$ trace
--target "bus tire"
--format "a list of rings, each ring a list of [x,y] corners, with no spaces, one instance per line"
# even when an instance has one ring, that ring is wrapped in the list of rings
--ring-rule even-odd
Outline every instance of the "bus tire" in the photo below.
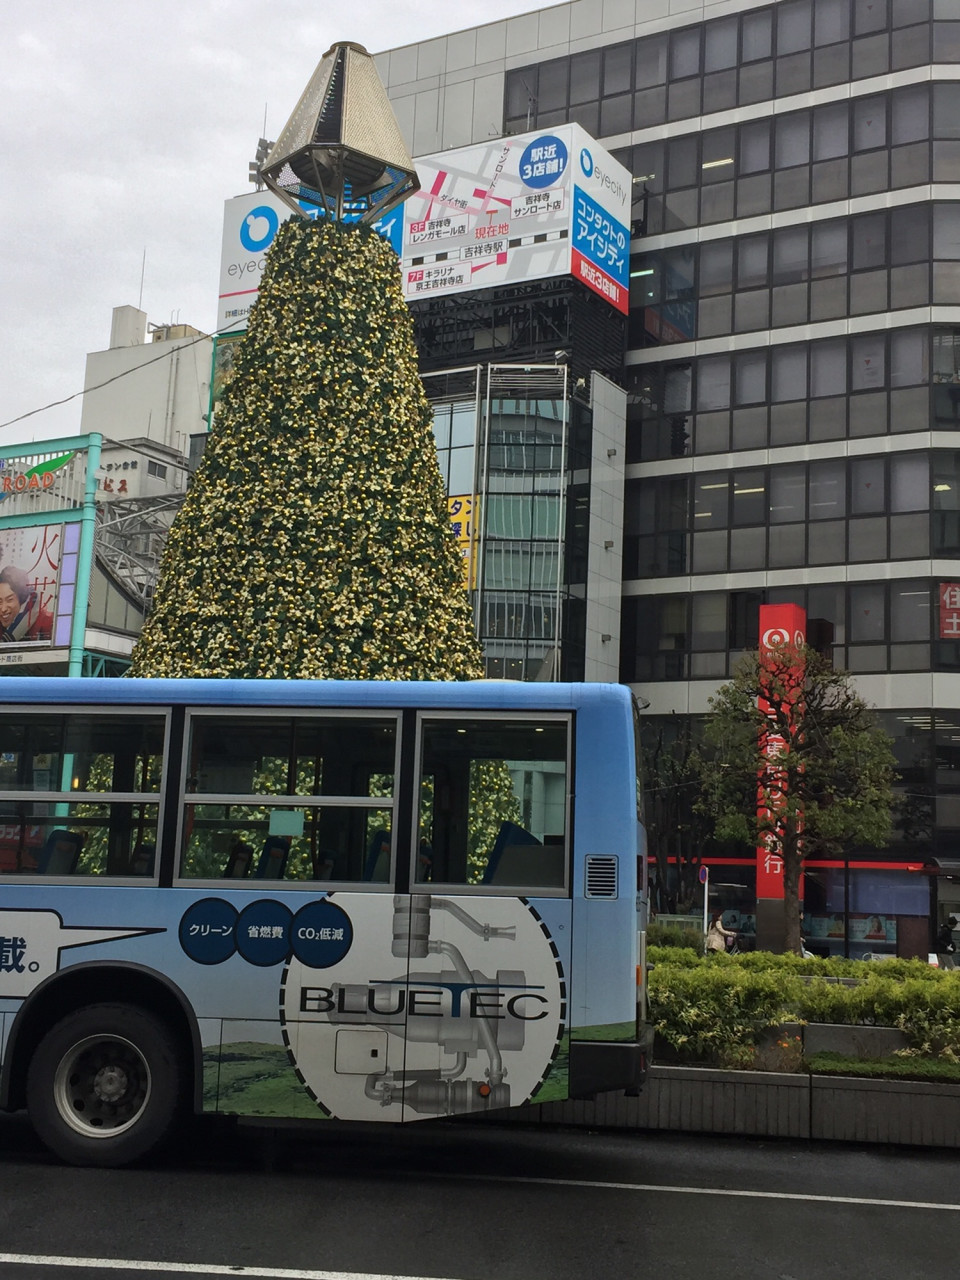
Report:
[[[109,1167],[123,1166],[148,1154],[169,1136],[180,1109],[183,1068],[173,1036],[164,1021],[134,1005],[104,1003],[80,1008],[56,1023],[39,1042],[30,1063],[27,1087],[27,1112],[38,1137],[61,1159],[74,1165]]]

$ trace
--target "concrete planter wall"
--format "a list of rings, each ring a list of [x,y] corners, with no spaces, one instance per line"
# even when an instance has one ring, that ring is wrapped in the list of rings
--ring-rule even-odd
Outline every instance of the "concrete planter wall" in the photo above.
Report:
[[[572,1123],[606,1127],[804,1138],[809,1136],[809,1087],[806,1075],[653,1066],[645,1086],[638,1099],[614,1094],[604,1095],[592,1102],[570,1102],[546,1104],[540,1109],[544,1123]]]
[[[591,1101],[550,1103],[499,1114],[497,1120],[524,1124],[539,1123],[633,1130],[654,1130],[960,1148],[960,1085],[758,1071],[733,1071],[660,1063],[651,1067],[642,1094],[635,1099],[611,1092]],[[907,1045],[905,1035],[894,1028],[829,1024],[789,1024],[771,1032],[771,1036],[803,1034],[805,1054],[830,1051],[864,1059],[880,1059]]]
[[[550,1103],[538,1108],[542,1123],[583,1125],[589,1127],[807,1138],[809,1134],[809,1083],[806,1075],[712,1070],[703,1068],[654,1066],[640,1096],[632,1099],[618,1094],[605,1094],[591,1102]]]
[[[550,1103],[504,1114],[514,1121],[635,1130],[655,1130],[960,1148],[960,1085],[758,1072],[724,1071],[691,1067],[653,1066],[640,1098],[626,1098],[619,1094],[605,1094],[591,1102]]]
[[[960,1148],[960,1085],[818,1076],[811,1076],[810,1138]]]
[[[866,1060],[874,1060],[890,1057],[897,1050],[907,1047],[907,1038],[904,1033],[892,1027],[859,1025],[810,1023],[802,1029],[805,1054],[809,1056],[821,1052],[832,1052]]]

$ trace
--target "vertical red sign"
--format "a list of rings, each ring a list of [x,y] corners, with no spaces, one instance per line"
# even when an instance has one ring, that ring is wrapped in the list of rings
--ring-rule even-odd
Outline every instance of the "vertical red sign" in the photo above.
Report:
[[[941,639],[960,639],[960,583],[940,583],[939,592],[939,635]]]
[[[800,649],[806,642],[806,614],[804,609],[795,605],[762,605],[759,610],[760,654],[761,683],[765,657],[778,648]],[[784,803],[787,782],[777,767],[776,760],[785,745],[782,735],[772,730],[761,729],[761,751],[766,762],[760,774],[758,789],[758,821],[765,822],[775,819],[778,805]],[[758,899],[784,899],[783,861],[780,842],[775,831],[769,830],[757,844],[756,895]],[[761,712],[769,712],[769,705],[761,695],[757,701]],[[797,677],[799,682],[801,674],[798,666]]]

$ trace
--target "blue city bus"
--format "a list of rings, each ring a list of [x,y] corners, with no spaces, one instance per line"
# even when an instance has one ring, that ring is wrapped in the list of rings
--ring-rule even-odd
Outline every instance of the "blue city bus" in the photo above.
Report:
[[[635,703],[626,686],[500,682],[433,683],[12,678],[1,682],[5,706],[0,739],[0,1108],[26,1108],[39,1137],[65,1161],[105,1166],[126,1164],[155,1148],[187,1109],[245,1117],[395,1122],[496,1110],[640,1087],[649,1037],[642,1011],[645,860],[639,819]]]

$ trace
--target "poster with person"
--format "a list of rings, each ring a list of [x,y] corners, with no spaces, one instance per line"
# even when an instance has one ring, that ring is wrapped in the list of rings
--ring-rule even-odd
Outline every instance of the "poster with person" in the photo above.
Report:
[[[870,914],[872,915],[850,916],[849,935],[851,941],[880,942],[896,942],[896,918],[883,915]]]
[[[0,645],[49,644],[52,638],[54,616],[56,609],[62,529],[55,524],[8,530],[0,532]]]

